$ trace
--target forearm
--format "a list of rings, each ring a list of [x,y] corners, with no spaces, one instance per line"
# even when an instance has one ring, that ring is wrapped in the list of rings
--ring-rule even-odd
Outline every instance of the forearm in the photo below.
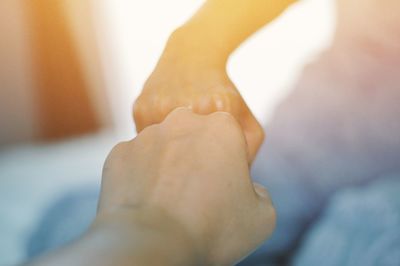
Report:
[[[247,38],[267,23],[271,21],[281,14],[291,3],[295,2],[295,0],[208,0],[196,14],[185,24],[174,33],[172,38],[172,42],[193,47],[203,55],[215,57],[220,61],[225,62],[231,53]]]
[[[51,253],[31,263],[26,266],[69,265],[97,265],[101,266],[116,265],[197,265],[200,257],[197,253],[197,249],[181,227],[173,221],[166,217],[159,217],[159,214],[138,213],[138,216],[133,212],[117,211],[110,215],[103,217],[97,218],[91,229],[75,242],[57,251]]]

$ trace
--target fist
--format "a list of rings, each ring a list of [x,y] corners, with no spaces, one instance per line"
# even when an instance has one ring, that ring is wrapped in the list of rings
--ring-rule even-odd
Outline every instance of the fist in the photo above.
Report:
[[[179,224],[181,228],[195,243],[208,263],[215,265],[223,265],[232,264],[251,252],[269,236],[275,225],[275,213],[267,192],[263,187],[253,184],[250,177],[246,149],[246,142],[241,127],[233,116],[227,113],[217,112],[207,116],[194,114],[190,109],[180,108],[170,113],[162,123],[144,128],[134,140],[117,145],[108,157],[104,168],[102,189],[99,208],[99,212],[118,209],[126,211],[161,213]],[[165,223],[168,219],[157,219],[157,223]]]

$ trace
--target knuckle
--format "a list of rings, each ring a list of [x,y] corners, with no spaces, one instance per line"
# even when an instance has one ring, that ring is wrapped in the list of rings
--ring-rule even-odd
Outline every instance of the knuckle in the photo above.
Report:
[[[212,100],[207,96],[200,96],[194,101],[193,102],[193,110],[194,112],[202,115],[206,115],[211,113],[216,110],[214,110],[212,104]]]
[[[159,112],[163,115],[165,116],[173,110],[175,106],[174,107],[174,102],[170,99],[164,99],[160,101],[159,106]]]
[[[235,108],[239,106],[240,99],[241,99],[239,95],[236,93],[232,91],[229,91],[225,92],[220,92],[213,95],[212,98],[214,105],[215,110],[218,111],[222,111],[233,112]]]
[[[122,155],[123,154],[127,151],[129,146],[133,143],[134,140],[130,140],[132,141],[127,141],[118,143],[118,144],[113,147],[110,153],[111,157],[116,156]]]
[[[234,132],[240,132],[241,134],[241,128],[238,122],[234,116],[227,112],[218,111],[210,115],[210,117],[215,123],[218,127],[229,129],[229,131]]]
[[[120,153],[126,150],[128,146],[131,141],[122,141],[124,142],[120,142],[113,147],[111,151],[111,153]]]
[[[137,136],[132,142],[133,143],[137,141],[138,141],[139,138],[142,138],[146,136],[155,134],[158,130],[160,126],[159,124],[153,124],[146,126]]]
[[[114,163],[115,160],[119,160],[124,157],[128,149],[129,143],[131,142],[120,142],[112,148],[105,161],[103,169],[104,172],[110,169]]]
[[[213,101],[215,110],[218,111],[229,111],[229,101],[227,97],[223,94],[216,94],[212,96]]]

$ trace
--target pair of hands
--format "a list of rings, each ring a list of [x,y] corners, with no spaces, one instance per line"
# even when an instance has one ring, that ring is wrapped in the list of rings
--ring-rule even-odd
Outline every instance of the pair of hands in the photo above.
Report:
[[[105,265],[232,265],[253,250],[267,238],[273,230],[275,222],[275,212],[267,192],[262,186],[251,183],[245,140],[241,127],[233,116],[225,112],[218,112],[208,115],[199,115],[186,108],[178,108],[169,114],[163,122],[146,127],[134,140],[118,144],[111,152],[104,165],[101,193],[97,216],[90,229],[73,243],[26,264],[32,266],[63,265]]]
[[[78,241],[44,257],[30,263],[30,265],[151,265],[230,265],[252,251],[268,237],[275,225],[275,212],[267,192],[262,186],[252,183],[249,173],[249,166],[255,157],[264,137],[262,128],[252,114],[226,73],[226,63],[228,55],[249,36],[284,11],[295,0],[275,1],[255,0],[251,1],[233,0],[216,1],[208,0],[202,7],[187,23],[173,34],[155,70],[148,80],[134,107],[134,117],[139,134],[134,140],[117,145],[110,154],[105,164],[98,214],[92,226]]]
[[[248,168],[263,138],[262,130],[222,68],[217,65],[200,68],[198,64],[187,64],[166,52],[159,64],[147,84],[135,107],[135,118],[139,134],[134,140],[119,144],[114,148],[105,162],[98,213],[93,225],[79,240],[44,257],[31,261],[28,265],[208,265],[231,265],[250,253],[270,235],[275,225],[275,212],[265,187],[252,183]],[[175,108],[185,106],[190,108]]]
[[[179,264],[186,265],[230,265],[249,253],[266,239],[273,230],[275,222],[275,212],[267,192],[262,186],[252,183],[249,173],[249,166],[263,140],[263,130],[252,114],[226,73],[224,65],[206,58],[198,58],[190,51],[190,58],[185,57],[182,50],[178,51],[174,48],[167,47],[155,70],[147,82],[134,107],[134,117],[139,135],[132,141],[119,144],[113,150],[107,160],[104,168],[102,192],[99,207],[98,224],[118,223],[120,228],[126,228],[123,235],[132,230],[136,239],[149,247],[154,254],[175,254],[171,257],[153,256],[145,252],[131,258],[139,265]],[[165,246],[159,247],[160,241]]]

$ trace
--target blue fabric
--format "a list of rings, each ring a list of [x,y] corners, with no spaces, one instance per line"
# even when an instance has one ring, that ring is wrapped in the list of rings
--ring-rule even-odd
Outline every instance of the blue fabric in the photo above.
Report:
[[[307,234],[300,248],[293,261],[295,266],[318,266],[322,265],[329,266],[367,266],[371,265],[388,266],[400,266],[400,174],[374,183],[365,188],[353,188],[345,189],[334,196],[320,220],[315,224]]]
[[[86,231],[92,222],[96,214],[99,191],[98,186],[94,185],[91,187],[80,188],[65,195],[64,195],[49,208],[42,219],[39,223],[35,232],[31,237],[27,244],[26,257],[29,259],[50,251],[66,244],[78,238],[82,233]]]
[[[327,209],[323,213],[321,218],[311,226],[293,260],[293,264],[297,266],[314,266],[325,265],[330,266],[363,265],[398,266],[400,261],[400,174],[395,176],[377,181],[365,187],[347,188],[340,191],[331,199]],[[93,187],[75,191],[63,197],[50,208],[39,225],[38,229],[29,242],[26,257],[31,258],[61,246],[79,237],[80,234],[86,230],[95,216],[98,197],[98,190]],[[257,256],[248,259],[240,264],[247,265],[281,265],[280,261],[267,257],[261,259]]]

